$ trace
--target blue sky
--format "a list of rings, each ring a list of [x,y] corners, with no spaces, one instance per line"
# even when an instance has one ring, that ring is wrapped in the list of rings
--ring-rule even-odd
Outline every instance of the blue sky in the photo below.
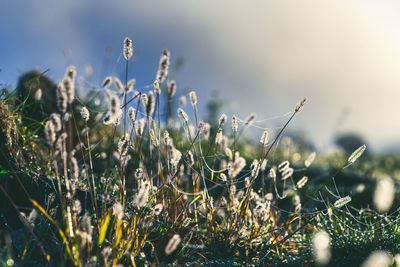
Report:
[[[92,81],[97,84],[103,79],[101,71],[106,46],[111,46],[113,51],[105,71],[107,75],[116,74],[122,76],[124,65],[119,60],[124,36],[132,37],[137,56],[130,70],[130,77],[135,77],[139,88],[153,82],[162,48],[169,48],[173,59],[183,57],[186,63],[176,77],[178,88],[192,88],[198,93],[200,103],[204,106],[212,90],[217,90],[226,101],[225,112],[238,114],[242,119],[252,112],[258,113],[258,126],[273,127],[282,123],[283,115],[292,109],[296,102],[306,95],[310,101],[292,127],[304,130],[315,141],[319,148],[327,148],[336,132],[355,131],[361,133],[377,152],[400,143],[400,126],[395,122],[400,112],[400,21],[398,17],[399,5],[396,1],[339,1],[335,2],[313,1],[217,1],[103,1],[26,1],[2,1],[0,11],[0,81],[15,85],[20,74],[33,68],[44,70],[50,68],[49,76],[55,80],[61,79],[67,64],[75,64],[81,74],[86,65],[91,65],[94,72]],[[63,53],[66,48],[72,51],[71,57],[66,58]],[[348,115],[344,121],[337,123],[346,109]],[[277,115],[279,120],[269,120]]]

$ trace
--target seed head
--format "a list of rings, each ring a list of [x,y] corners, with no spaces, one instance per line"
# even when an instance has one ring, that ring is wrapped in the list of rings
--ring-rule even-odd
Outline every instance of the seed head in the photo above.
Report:
[[[348,159],[347,166],[351,165],[352,164],[363,154],[366,148],[366,145],[365,144],[361,146],[352,153]]]
[[[130,38],[126,37],[124,40],[124,46],[123,51],[125,60],[129,60],[132,56],[133,55],[133,51],[132,40]]]
[[[151,90],[148,94],[148,102],[146,108],[147,117],[148,116],[152,116],[152,115],[154,111],[155,106],[155,102],[154,95],[152,91]]]
[[[90,119],[89,118],[90,114],[88,110],[85,106],[83,108],[82,106],[81,113],[80,111],[82,119],[86,122]]]
[[[334,203],[334,205],[336,208],[340,208],[347,204],[348,203],[352,200],[350,196],[346,196],[346,197],[341,198]]]
[[[159,96],[161,93],[160,85],[158,80],[155,80],[153,83],[154,90],[157,95]]]
[[[268,132],[265,130],[262,135],[260,141],[264,147],[266,147],[268,142]]]
[[[392,205],[394,199],[395,193],[395,185],[392,179],[388,177],[387,177],[380,179],[377,183],[374,194],[374,203],[377,209],[380,213],[383,213],[388,211]]]
[[[316,152],[312,152],[307,158],[305,161],[305,167],[309,167],[313,162],[316,156]]]
[[[52,121],[50,120],[46,122],[45,127],[45,133],[48,144],[50,145],[54,144],[54,143],[56,139],[56,135],[54,125]]]
[[[41,88],[38,88],[35,93],[34,98],[36,101],[40,101],[42,96],[42,92]]]
[[[219,127],[223,126],[226,122],[227,121],[227,117],[226,114],[222,114],[219,119]]]
[[[186,122],[184,123],[188,123],[188,117],[184,110],[182,108],[178,108],[178,115]]]
[[[58,108],[61,113],[65,113],[67,109],[67,101],[68,97],[66,91],[66,90],[63,83],[59,83],[57,87],[57,102]]]
[[[50,115],[50,120],[52,121],[54,128],[55,131],[57,132],[61,131],[62,127],[61,116],[57,113],[53,113],[51,114]]]
[[[164,81],[168,75],[168,72],[170,60],[170,54],[168,50],[164,49],[162,55],[160,59],[159,67],[156,78],[159,82],[160,83],[164,82]]]
[[[174,96],[176,92],[176,84],[175,80],[170,80],[172,81],[169,81],[167,85],[168,89],[168,95],[170,98]]]
[[[135,111],[133,107],[130,107],[128,110],[128,115],[130,120],[132,124],[135,122]]]
[[[295,108],[295,112],[299,112],[302,108],[306,102],[307,100],[307,98],[302,99],[298,104],[297,104]]]
[[[232,129],[234,133],[236,133],[238,129],[238,124],[237,117],[234,115],[232,118]]]
[[[191,91],[189,94],[192,106],[195,106],[197,103],[197,96],[195,91]]]
[[[114,77],[113,82],[114,80],[114,83],[117,88],[119,92],[122,92],[124,87],[122,83],[118,77]]]
[[[134,86],[136,82],[136,79],[132,79],[130,80],[129,80],[127,84],[126,91],[127,93],[133,90]]]
[[[108,88],[112,81],[112,77],[111,76],[107,76],[103,81],[102,86],[104,88]]]
[[[252,113],[246,120],[244,125],[246,126],[250,126],[254,121],[256,117],[256,114]]]
[[[174,234],[172,238],[169,241],[166,247],[165,248],[165,253],[167,256],[174,252],[177,248],[181,241],[181,237],[177,234]]]

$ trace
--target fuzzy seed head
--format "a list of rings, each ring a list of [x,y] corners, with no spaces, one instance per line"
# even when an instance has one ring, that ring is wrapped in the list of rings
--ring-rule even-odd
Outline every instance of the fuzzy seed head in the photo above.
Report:
[[[180,105],[182,108],[186,106],[187,103],[186,98],[185,96],[181,96],[180,99]]]
[[[299,187],[299,189],[301,188],[307,183],[308,179],[307,175],[306,177],[305,175],[303,178],[298,181],[296,185],[298,189]]]
[[[132,56],[133,55],[133,51],[132,40],[130,38],[126,37],[124,40],[124,43],[123,52],[125,60],[129,60]]]
[[[392,205],[394,199],[395,193],[395,185],[392,179],[388,177],[386,177],[379,180],[378,181],[375,189],[374,196],[374,203],[377,209],[380,213],[383,213],[388,211]]]
[[[221,144],[223,133],[221,128],[218,128],[215,139],[215,144],[217,145],[221,145]]]
[[[67,109],[67,101],[68,97],[66,91],[66,90],[63,83],[59,83],[57,87],[57,102],[58,108],[61,113],[65,113]]]
[[[256,117],[256,116],[253,112],[248,118],[247,117],[244,125],[246,126],[246,127],[251,125],[254,121]]]
[[[128,81],[126,89],[126,93],[131,92],[133,89],[136,82],[136,79],[132,79]]]
[[[128,110],[128,115],[130,120],[132,124],[135,122],[135,111],[133,107],[130,107]]]
[[[52,113],[51,115],[50,113],[50,119],[52,122],[54,126],[54,130],[57,132],[61,131],[62,127],[61,117],[60,114],[56,113]]]
[[[118,77],[114,77],[113,80],[115,85],[119,92],[122,92],[124,88],[123,84],[122,83]]]
[[[297,104],[295,108],[295,112],[299,112],[302,108],[306,102],[307,100],[307,98],[302,99],[298,104]]]
[[[102,86],[104,88],[108,88],[110,85],[112,81],[112,77],[111,76],[107,76],[103,81]]]
[[[160,59],[159,67],[156,78],[159,82],[161,84],[165,80],[168,75],[169,66],[170,62],[170,54],[168,50],[164,49],[162,55]]]
[[[151,90],[148,94],[148,101],[146,106],[146,110],[147,116],[152,116],[153,113],[155,108],[155,99],[154,95],[152,91]]]
[[[46,122],[45,127],[45,133],[47,141],[49,145],[53,145],[56,139],[56,135],[54,125],[52,121],[50,120]]]
[[[347,166],[351,165],[352,164],[363,154],[366,148],[366,145],[365,144],[361,146],[352,153],[348,159]]]
[[[188,116],[182,108],[178,108],[178,114],[181,118],[181,119],[185,121],[185,123],[188,123]]]
[[[89,120],[90,114],[87,108],[86,107],[82,107],[81,112],[80,111],[82,119],[86,122]]]
[[[167,85],[168,91],[168,95],[170,98],[174,96],[176,92],[176,84],[175,80],[170,80],[172,81],[169,81]]]
[[[174,234],[172,238],[169,241],[166,247],[165,248],[165,253],[167,256],[174,252],[177,248],[181,241],[181,237],[177,234]]]
[[[264,147],[266,147],[268,142],[268,132],[265,130],[262,135],[260,141]]]
[[[342,207],[348,203],[352,200],[350,196],[346,196],[346,197],[341,198],[337,200],[334,204],[334,205],[336,208],[340,208]]]
[[[223,126],[226,122],[227,121],[227,117],[226,114],[222,114],[219,119],[219,127]]]
[[[329,261],[331,256],[330,247],[330,238],[329,234],[324,231],[320,231],[313,236],[312,240],[313,248],[313,252],[316,263],[320,265],[324,265],[328,264]]]
[[[238,121],[236,116],[234,115],[232,118],[232,129],[234,133],[236,133],[238,129]]]
[[[316,152],[312,152],[307,158],[305,161],[305,167],[309,167],[313,162],[314,161],[316,156]]]
[[[38,88],[35,93],[34,98],[36,101],[40,101],[42,97],[42,92],[41,88]]]
[[[195,106],[197,103],[197,96],[195,91],[191,91],[189,94],[192,106]]]

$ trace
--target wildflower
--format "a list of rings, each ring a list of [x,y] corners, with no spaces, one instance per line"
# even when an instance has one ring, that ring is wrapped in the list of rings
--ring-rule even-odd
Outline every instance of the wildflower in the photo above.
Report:
[[[52,121],[55,131],[57,132],[61,131],[62,127],[61,117],[60,115],[56,113],[52,113],[51,115],[50,113],[50,120]]]
[[[302,108],[306,102],[307,100],[307,98],[302,99],[298,104],[297,104],[295,108],[295,112],[299,112]]]
[[[347,167],[348,166],[354,163],[364,152],[366,148],[366,145],[365,144],[361,146],[352,153],[348,159],[347,163]]]
[[[165,248],[165,253],[167,256],[169,255],[176,250],[181,241],[181,237],[177,234],[174,234],[172,238],[169,241],[166,247]]]
[[[176,91],[176,84],[175,80],[170,80],[172,81],[169,81],[167,86],[168,88],[167,87],[168,91],[168,95],[169,97],[173,97],[175,95]]]
[[[59,83],[57,87],[57,104],[60,112],[65,113],[67,109],[67,102],[68,98],[67,95],[66,90],[63,83]]]
[[[260,141],[264,147],[267,146],[268,140],[268,132],[266,131],[264,131],[261,137]]]
[[[189,94],[192,106],[195,106],[197,103],[197,96],[195,91],[191,91]]]
[[[132,57],[133,53],[132,40],[130,38],[126,37],[124,40],[124,43],[123,52],[125,60],[129,60]]]
[[[308,178],[307,176],[303,176],[303,178],[298,181],[296,185],[298,187],[296,188],[301,188],[307,183],[308,179]]]
[[[305,161],[305,167],[309,167],[313,162],[316,156],[316,152],[312,152],[307,158]]]
[[[313,248],[313,252],[316,263],[322,265],[326,265],[329,261],[331,256],[330,247],[330,238],[329,234],[324,231],[320,231],[313,236],[312,240]]]
[[[334,205],[336,208],[340,208],[347,204],[348,203],[352,200],[350,196],[346,196],[346,197],[341,198],[334,203]]]
[[[86,122],[89,120],[89,114],[90,116],[88,109],[85,107],[84,106],[81,110],[81,113],[80,111],[82,119]]]
[[[42,92],[41,88],[38,88],[35,93],[34,98],[36,101],[40,101],[42,96]]]
[[[104,88],[108,88],[108,87],[111,83],[112,82],[112,78],[113,77],[109,76],[107,77],[103,80],[102,87]]]
[[[49,144],[50,145],[54,144],[56,137],[54,125],[52,121],[50,120],[46,122],[45,127],[45,133],[47,141]]]
[[[170,54],[168,50],[164,49],[162,55],[160,59],[159,67],[156,78],[159,82],[160,83],[162,83],[166,78],[168,76],[168,72],[170,60]]]
[[[391,206],[394,199],[395,189],[395,185],[392,179],[388,177],[379,180],[377,183],[374,194],[374,203],[376,207],[379,212],[383,213],[389,210]]]

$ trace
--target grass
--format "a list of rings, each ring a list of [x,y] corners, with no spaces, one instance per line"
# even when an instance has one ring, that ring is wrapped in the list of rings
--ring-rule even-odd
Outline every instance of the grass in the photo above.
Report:
[[[1,225],[0,258],[5,266],[12,264],[32,266],[115,266],[119,264],[130,266],[179,264],[198,265],[310,265],[322,263],[318,253],[328,252],[330,265],[356,266],[365,261],[372,252],[383,250],[395,255],[399,252],[399,217],[397,209],[400,197],[395,195],[391,209],[382,214],[374,210],[374,194],[376,179],[384,173],[394,178],[398,175],[399,158],[395,156],[361,156],[363,149],[355,151],[353,155],[318,155],[313,163],[309,155],[314,151],[300,150],[301,144],[289,143],[286,147],[277,146],[291,122],[301,112],[305,99],[296,105],[285,123],[276,132],[270,131],[263,143],[246,138],[246,133],[254,129],[252,116],[243,121],[234,119],[234,129],[225,115],[219,121],[203,122],[197,111],[197,98],[194,91],[189,94],[191,106],[181,106],[177,113],[178,117],[172,115],[175,103],[175,82],[168,80],[169,51],[163,51],[152,94],[147,88],[135,92],[128,85],[128,64],[130,56],[126,55],[125,89],[120,83],[97,88],[87,94],[87,99],[76,95],[76,73],[69,70],[59,85],[57,98],[59,122],[48,114],[45,101],[34,99],[33,95],[43,84],[44,74],[38,74],[25,81],[14,91],[3,90],[0,104],[1,146],[0,196],[2,204],[0,218]],[[329,234],[329,245],[326,250],[315,244],[315,235],[318,231]],[[349,195],[352,201],[339,207],[336,201]],[[97,98],[104,100],[97,107],[92,100]],[[297,186],[300,179],[308,181],[302,186]]]

